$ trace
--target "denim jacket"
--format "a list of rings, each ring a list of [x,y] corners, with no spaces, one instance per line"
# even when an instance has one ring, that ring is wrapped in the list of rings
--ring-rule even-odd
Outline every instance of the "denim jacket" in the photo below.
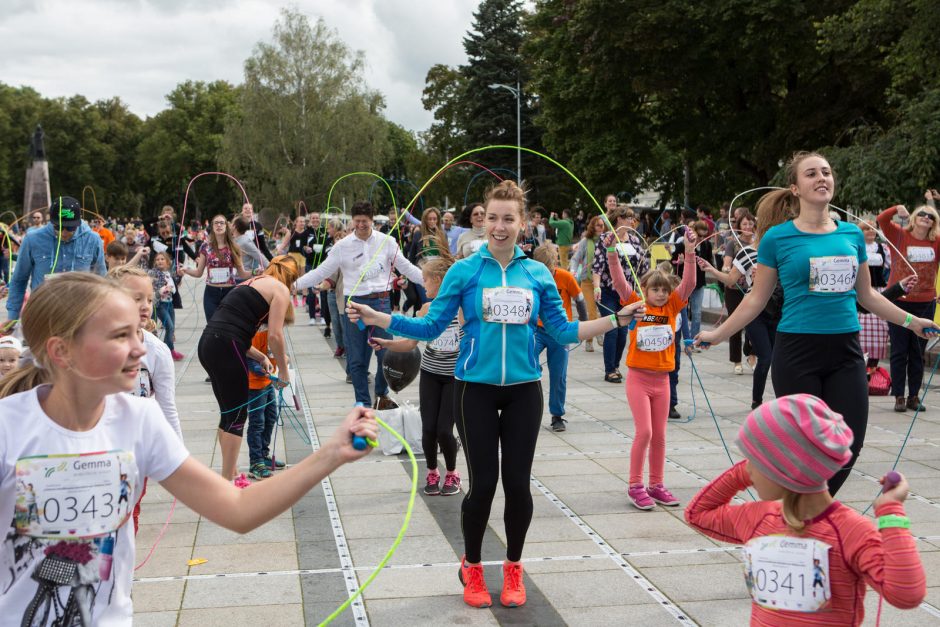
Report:
[[[17,258],[14,272],[10,282],[7,304],[7,312],[9,320],[18,319],[28,285],[30,289],[36,289],[45,279],[48,274],[75,271],[94,272],[103,276],[107,273],[102,239],[83,221],[71,239],[61,242],[56,260],[58,238],[51,223],[30,231],[24,237]]]

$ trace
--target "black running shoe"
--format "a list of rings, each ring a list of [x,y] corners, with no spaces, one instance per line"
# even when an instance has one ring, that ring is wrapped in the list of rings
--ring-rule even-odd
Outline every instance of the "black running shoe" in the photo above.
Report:
[[[555,432],[564,432],[566,429],[566,420],[558,416],[552,416],[551,428]]]

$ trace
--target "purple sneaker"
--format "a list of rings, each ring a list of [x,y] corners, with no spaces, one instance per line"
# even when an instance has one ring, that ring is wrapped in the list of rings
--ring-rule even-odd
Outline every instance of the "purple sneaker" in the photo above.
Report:
[[[628,490],[628,498],[635,507],[641,510],[651,510],[655,505],[654,501],[653,501],[645,488],[642,484],[638,484],[634,485],[631,485]]]
[[[678,506],[680,502],[669,490],[665,488],[663,484],[658,484],[656,485],[651,485],[646,491],[649,497],[654,501],[664,506]]]

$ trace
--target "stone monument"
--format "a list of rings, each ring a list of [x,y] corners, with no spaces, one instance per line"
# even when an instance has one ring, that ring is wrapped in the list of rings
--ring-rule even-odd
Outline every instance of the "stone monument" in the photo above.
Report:
[[[23,211],[25,215],[37,209],[47,209],[51,203],[51,193],[50,189],[48,163],[45,152],[44,143],[44,135],[41,125],[37,126],[30,143],[30,163],[26,171],[24,192]]]

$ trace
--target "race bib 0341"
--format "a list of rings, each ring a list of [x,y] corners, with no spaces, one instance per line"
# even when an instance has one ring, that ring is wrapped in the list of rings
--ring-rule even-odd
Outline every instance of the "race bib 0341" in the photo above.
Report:
[[[766,608],[805,612],[815,612],[825,607],[831,599],[828,560],[830,545],[812,538],[773,535],[755,538],[748,543],[744,550],[745,581],[749,592],[754,602]]]

